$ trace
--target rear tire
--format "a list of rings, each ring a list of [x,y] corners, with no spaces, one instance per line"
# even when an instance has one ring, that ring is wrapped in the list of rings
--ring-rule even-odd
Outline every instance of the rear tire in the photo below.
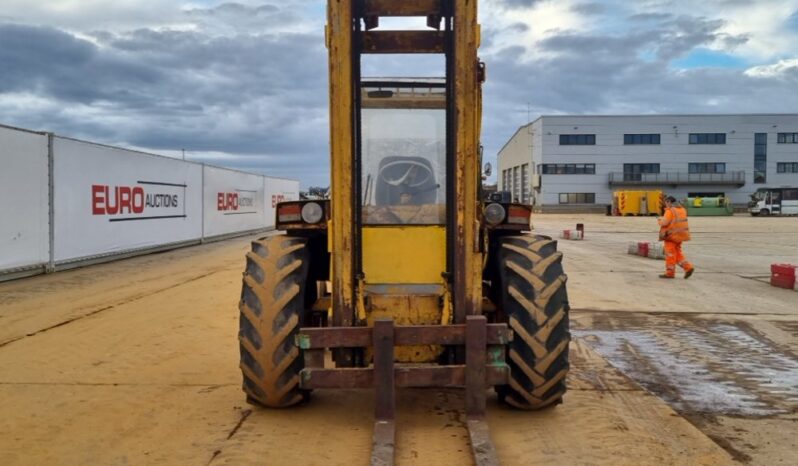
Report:
[[[243,377],[243,387],[248,402],[274,408],[288,407],[299,403],[309,398],[309,391],[299,389],[299,379],[303,364],[300,349],[294,345],[294,337],[303,323],[306,310],[306,284],[308,277],[310,255],[307,238],[276,235],[252,242],[252,251],[247,253],[241,298],[239,305],[240,313],[239,340],[240,346],[240,366]]]
[[[545,236],[526,235],[502,237],[498,243],[498,267],[501,307],[507,323],[514,333],[514,339],[508,346],[509,384],[496,388],[501,400],[515,408],[529,410],[540,409],[561,403],[566,389],[566,376],[569,370],[568,351],[570,339],[568,314],[569,307],[562,264],[562,254],[556,250],[558,243]]]

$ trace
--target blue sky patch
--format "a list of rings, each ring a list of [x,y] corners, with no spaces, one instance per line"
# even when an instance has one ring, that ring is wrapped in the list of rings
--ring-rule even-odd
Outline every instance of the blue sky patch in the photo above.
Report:
[[[798,11],[796,11],[791,14],[787,20],[787,27],[792,30],[798,30]]]
[[[698,68],[744,68],[748,65],[746,61],[739,57],[725,53],[702,48],[697,48],[690,53],[685,57],[674,61],[673,64],[675,67],[687,69]]]

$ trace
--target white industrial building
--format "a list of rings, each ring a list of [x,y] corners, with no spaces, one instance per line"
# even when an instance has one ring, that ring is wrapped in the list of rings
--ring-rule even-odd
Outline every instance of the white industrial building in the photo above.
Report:
[[[798,187],[798,114],[739,114],[722,115],[543,116],[519,128],[498,154],[498,189],[510,192],[514,200],[534,205],[543,210],[604,210],[612,201],[612,192],[619,190],[643,190],[658,189],[679,198],[695,194],[707,196],[724,194],[738,207],[745,206],[756,189],[775,187]]]

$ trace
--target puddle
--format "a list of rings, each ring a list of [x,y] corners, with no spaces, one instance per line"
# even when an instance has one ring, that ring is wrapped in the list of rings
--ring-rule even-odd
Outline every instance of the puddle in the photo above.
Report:
[[[737,326],[729,324],[700,322],[702,328],[693,328],[675,325],[655,325],[638,329],[620,328],[622,319],[614,320],[616,329],[573,329],[571,333],[581,338],[624,373],[666,401],[679,411],[752,417],[770,416],[794,411],[798,406],[798,361]],[[699,322],[687,322],[691,327]]]

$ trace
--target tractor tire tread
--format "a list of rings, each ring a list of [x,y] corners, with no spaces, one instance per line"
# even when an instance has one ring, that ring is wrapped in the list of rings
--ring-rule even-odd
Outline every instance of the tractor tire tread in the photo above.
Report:
[[[497,387],[500,399],[518,409],[533,410],[559,404],[566,390],[566,376],[569,370],[568,349],[570,340],[568,312],[569,308],[566,287],[567,276],[563,273],[562,254],[557,251],[557,242],[548,237],[535,235],[520,235],[501,238],[499,243],[498,260],[502,307],[508,323],[515,336],[509,347],[507,362],[510,368],[509,384]]]
[[[249,403],[274,408],[289,407],[306,400],[310,392],[299,388],[299,378],[303,363],[299,349],[293,344],[305,311],[304,290],[310,257],[306,239],[284,235],[275,235],[252,242],[252,250],[246,254],[246,269],[244,273],[241,297],[239,304],[240,315],[239,326],[240,365],[243,378],[243,388]]]

